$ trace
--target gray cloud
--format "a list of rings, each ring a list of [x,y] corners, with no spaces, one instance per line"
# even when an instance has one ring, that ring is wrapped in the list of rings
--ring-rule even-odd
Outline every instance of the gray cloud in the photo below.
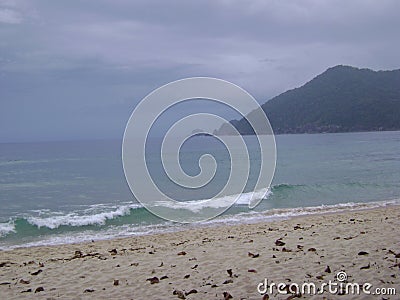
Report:
[[[248,90],[261,102],[288,89],[301,85],[329,67],[338,64],[345,64],[376,69],[399,69],[398,55],[400,48],[398,36],[400,2],[394,0],[372,1],[359,0],[342,2],[332,0],[280,1],[254,1],[248,2],[231,0],[209,1],[105,1],[1,0],[0,5],[0,140],[48,139],[121,136],[125,123],[136,103],[151,90],[176,79],[192,76],[211,76],[229,80]]]

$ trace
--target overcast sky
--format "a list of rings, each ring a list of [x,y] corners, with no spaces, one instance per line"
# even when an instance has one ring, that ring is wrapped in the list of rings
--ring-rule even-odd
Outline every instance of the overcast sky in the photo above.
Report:
[[[130,113],[141,99],[154,89],[173,80],[195,76],[212,76],[231,81],[247,90],[261,103],[289,89],[302,85],[329,67],[340,64],[371,68],[375,70],[400,68],[400,37],[400,1],[392,0],[327,1],[321,0],[297,1],[245,1],[223,0],[197,1],[131,1],[127,0],[107,1],[0,0],[0,141],[15,141],[121,137]]]

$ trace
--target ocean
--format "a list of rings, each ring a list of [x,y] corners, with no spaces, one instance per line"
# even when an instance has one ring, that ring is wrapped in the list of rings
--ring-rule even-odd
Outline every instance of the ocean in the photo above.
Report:
[[[181,224],[163,220],[149,212],[135,199],[125,180],[121,158],[121,140],[74,141],[29,143],[0,143],[0,249],[42,245],[60,244],[173,231],[199,226],[217,226],[221,224],[247,223],[280,219],[309,214],[376,207],[400,204],[400,132],[366,132],[356,133],[281,135],[276,136],[277,162],[275,174],[270,190],[265,194],[260,192],[259,197],[263,199],[255,209],[249,209],[248,200],[254,186],[259,158],[255,136],[244,137],[249,149],[253,149],[254,155],[250,155],[252,166],[248,184],[236,203],[219,217],[195,224]],[[216,173],[214,185],[203,191],[187,191],[180,201],[193,201],[197,203],[214,196],[227,178],[228,159],[223,146],[210,136],[197,136],[182,148],[181,157],[182,169],[193,176],[199,171],[198,160],[203,151],[214,154],[221,171]],[[175,188],[164,178],[165,174],[160,169],[156,146],[158,142],[154,140],[154,149],[149,154],[149,170],[167,194],[174,194]],[[183,209],[177,206],[168,209]],[[200,209],[211,209],[200,205]]]

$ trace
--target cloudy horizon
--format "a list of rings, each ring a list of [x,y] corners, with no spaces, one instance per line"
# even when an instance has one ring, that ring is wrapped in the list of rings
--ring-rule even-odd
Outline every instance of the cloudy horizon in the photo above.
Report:
[[[339,3],[335,1],[253,1],[249,2],[230,0],[208,1],[100,1],[0,0],[0,142],[96,138],[121,138],[126,123],[136,104],[154,89],[169,82],[186,77],[203,76],[215,77],[230,81],[246,89],[261,103],[285,91],[302,85],[328,68],[340,64],[376,70],[399,69],[400,41],[398,37],[400,1],[350,1]]]

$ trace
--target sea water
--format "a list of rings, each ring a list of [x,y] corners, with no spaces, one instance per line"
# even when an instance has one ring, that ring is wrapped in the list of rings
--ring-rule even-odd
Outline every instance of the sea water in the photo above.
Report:
[[[255,209],[248,209],[248,201],[252,194],[260,164],[259,147],[255,136],[246,136],[245,140],[250,152],[251,168],[248,183],[234,205],[221,216],[204,222],[193,224],[179,224],[158,218],[144,208],[134,197],[125,180],[121,158],[121,140],[72,141],[27,143],[0,143],[0,250],[24,246],[60,244],[180,230],[197,226],[216,226],[220,224],[246,223],[272,220],[300,215],[392,205],[400,203],[400,132],[368,132],[357,133],[282,135],[276,136],[277,160],[275,176],[268,192],[255,191],[262,201]],[[196,175],[199,171],[198,159],[205,153],[211,153],[216,159],[218,170],[211,185],[207,189],[179,191],[168,179],[160,163],[159,140],[149,141],[147,157],[149,171],[164,193],[180,201],[192,201],[194,209],[213,209],[201,204],[206,199],[212,198],[225,183],[229,175],[230,160],[228,152],[218,140],[209,136],[196,136],[189,141],[181,148],[180,159],[183,170],[190,175]],[[157,205],[169,205],[161,198]],[[178,204],[167,209],[183,209]],[[227,201],[238,195],[225,195]]]

